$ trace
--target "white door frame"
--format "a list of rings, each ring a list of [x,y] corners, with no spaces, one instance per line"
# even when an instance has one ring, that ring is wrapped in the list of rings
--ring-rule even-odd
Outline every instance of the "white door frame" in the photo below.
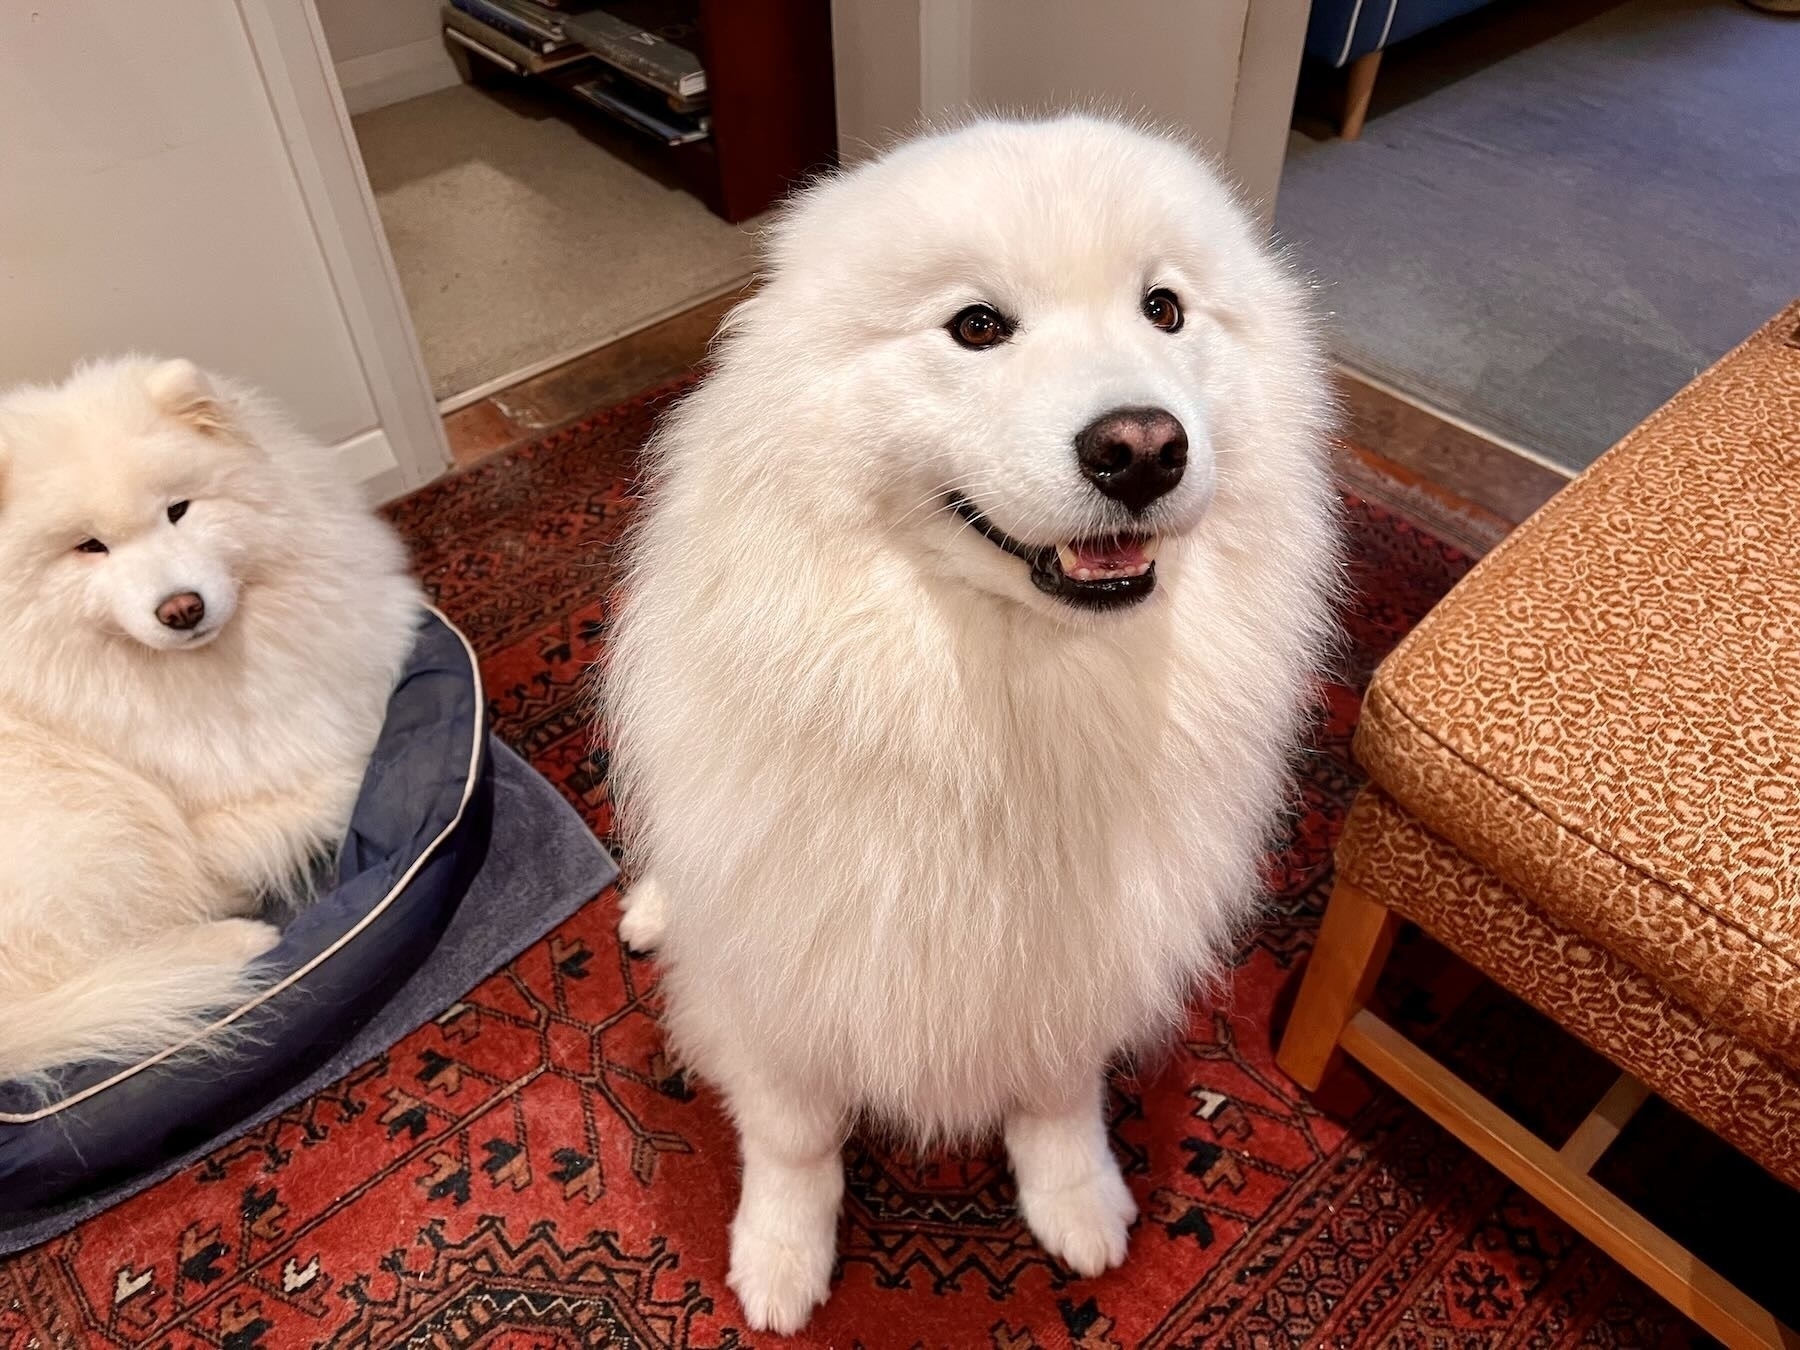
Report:
[[[1309,13],[1305,0],[1013,0],[832,0],[840,157],[849,165],[925,120],[970,108],[1004,110],[1016,107],[1093,106],[1116,108],[1188,130],[1211,145],[1266,217],[1272,217]],[[1049,34],[1063,55],[1079,55],[1095,43],[1187,45],[1205,64],[1205,75],[1183,87],[1137,85],[1115,64],[1102,63],[1091,78],[1065,64],[1058,72],[1029,68],[1008,52],[989,22],[984,40],[979,19],[997,15],[1034,36]],[[1006,70],[1000,95],[989,87],[996,62]],[[1223,106],[1215,96],[1220,89],[1230,94]]]
[[[356,142],[313,0],[236,0],[342,313],[350,331],[380,420],[377,428],[337,448],[353,473],[379,501],[421,485],[442,474],[452,464],[442,422]]]

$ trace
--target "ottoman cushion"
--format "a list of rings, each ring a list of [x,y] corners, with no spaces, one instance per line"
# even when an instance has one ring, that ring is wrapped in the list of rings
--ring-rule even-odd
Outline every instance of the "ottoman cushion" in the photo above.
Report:
[[[1681,393],[1491,554],[1384,663],[1372,684],[1356,749],[1376,783],[1407,812],[1551,920],[1616,956],[1682,1005],[1790,1067],[1800,1064],[1800,305],[1793,306]]]

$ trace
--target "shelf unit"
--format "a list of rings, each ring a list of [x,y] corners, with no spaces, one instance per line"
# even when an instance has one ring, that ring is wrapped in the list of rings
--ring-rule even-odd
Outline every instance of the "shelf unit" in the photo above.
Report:
[[[678,114],[667,119],[676,136],[646,124],[655,120],[618,105],[641,101],[654,114],[654,92],[640,85],[644,98],[635,98],[631,75],[599,59],[545,63],[499,34],[491,41],[467,24],[445,27],[445,39],[465,78],[476,84],[496,79],[526,80],[559,92],[573,116],[603,117],[628,128],[666,162],[675,179],[724,219],[737,223],[762,213],[799,181],[836,163],[836,130],[829,0],[699,0],[697,16],[698,53],[705,71],[707,103],[701,126],[687,128]]]

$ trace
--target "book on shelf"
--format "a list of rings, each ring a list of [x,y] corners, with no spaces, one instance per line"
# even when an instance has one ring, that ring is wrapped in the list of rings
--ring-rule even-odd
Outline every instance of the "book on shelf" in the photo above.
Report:
[[[624,74],[666,96],[676,107],[699,99],[707,90],[706,74],[694,47],[698,26],[686,16],[694,7],[649,0],[637,4],[619,0],[606,8],[561,15],[561,25],[566,35]]]
[[[548,0],[489,0],[494,4],[513,14],[522,22],[559,41],[567,40],[562,24],[569,13],[585,11],[596,7],[600,0],[563,0],[555,5]]]
[[[528,0],[446,0],[457,10],[542,56],[556,55],[575,46],[561,26],[560,16]]]
[[[710,118],[685,116],[673,112],[655,94],[630,80],[606,73],[570,86],[572,92],[630,125],[670,146],[682,145],[706,139],[711,131]]]
[[[681,97],[656,91],[661,95],[664,102],[671,111],[684,115],[695,115],[707,113],[711,100],[705,92],[689,97]]]
[[[516,74],[542,74],[584,63],[594,63],[594,57],[580,45],[570,45],[548,56],[470,14],[450,0],[445,0],[440,9],[440,16],[447,40]]]

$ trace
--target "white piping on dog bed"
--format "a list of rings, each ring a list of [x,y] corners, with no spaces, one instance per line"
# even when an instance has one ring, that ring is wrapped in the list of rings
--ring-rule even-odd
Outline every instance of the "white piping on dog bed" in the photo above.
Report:
[[[1397,9],[1398,0],[1390,0],[1389,10],[1380,35],[1378,39],[1376,50],[1385,49]]]
[[[481,688],[478,657],[463,632],[433,605],[423,606],[459,639],[468,658],[474,682],[475,724],[462,798],[453,817],[374,906],[332,944],[301,967],[187,1039],[156,1053],[73,1095],[29,1113],[0,1113],[0,1124],[25,1124],[49,1117],[111,1087],[160,1062],[235,1021],[312,971],[351,941],[392,903],[462,820],[475,789],[480,758],[486,743],[486,700]]]
[[[1342,47],[1336,64],[1339,68],[1347,62],[1360,16],[1362,5],[1362,0],[1355,0]]]

